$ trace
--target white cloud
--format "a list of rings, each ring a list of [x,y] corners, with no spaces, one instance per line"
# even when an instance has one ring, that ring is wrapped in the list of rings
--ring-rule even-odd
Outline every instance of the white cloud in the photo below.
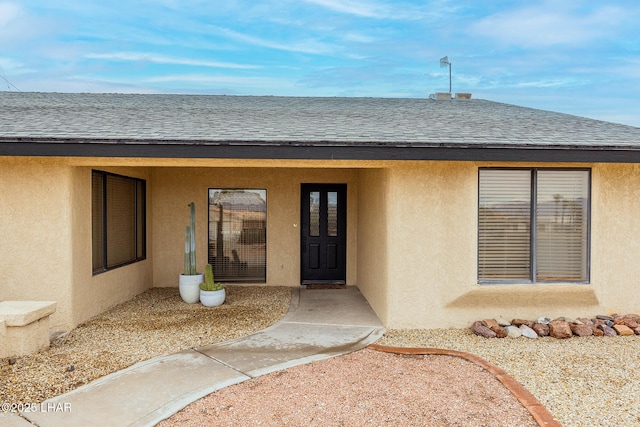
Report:
[[[374,37],[358,32],[348,32],[341,37],[345,39],[345,40],[358,43],[372,43],[378,40]]]
[[[307,3],[316,5],[335,12],[367,18],[431,22],[453,13],[460,7],[457,2],[453,2],[449,0],[432,0],[420,2],[405,2],[399,1],[385,2],[381,2],[362,0],[303,0]]]
[[[13,21],[20,17],[22,13],[20,6],[16,4],[12,3],[0,3],[0,29],[5,27]]]
[[[24,70],[24,64],[21,62],[9,57],[0,57],[0,70],[4,70],[4,72],[15,72],[19,71]]]
[[[318,5],[330,9],[334,11],[358,16],[376,18],[380,18],[385,16],[384,9],[380,6],[369,2],[365,2],[350,0],[305,0],[306,2]]]
[[[86,58],[95,59],[103,59],[117,61],[130,61],[134,62],[143,61],[162,64],[169,64],[180,65],[197,66],[217,68],[250,69],[263,68],[259,66],[233,63],[179,58],[172,57],[147,53],[127,52],[120,52],[118,53],[108,53],[102,54],[92,53],[85,55]]]
[[[222,75],[217,76],[202,74],[176,74],[149,78],[140,81],[141,84],[152,85],[156,87],[165,87],[168,85],[172,88],[179,86],[187,88],[192,87],[204,88],[205,93],[212,88],[216,88],[216,92],[235,93],[241,93],[255,95],[263,94],[268,95],[279,94],[277,95],[299,94],[295,81],[291,79],[262,76],[246,77],[242,76]]]
[[[529,6],[492,15],[480,20],[471,27],[474,34],[491,38],[503,45],[515,45],[525,47],[546,47],[556,45],[585,45],[615,30],[618,23],[624,20],[627,13],[623,8],[605,6],[586,12],[571,8],[569,4],[553,1],[548,1],[536,6]]]
[[[275,82],[281,83],[286,80],[276,79],[268,77],[251,77],[231,76],[225,75],[215,76],[203,74],[177,74],[175,75],[166,75],[144,79],[144,82],[153,83],[179,82],[200,83],[232,84],[257,86],[267,84],[271,84]]]
[[[211,28],[231,39],[252,45],[273,49],[294,52],[317,54],[326,54],[331,53],[336,49],[333,46],[313,39],[306,39],[298,42],[282,43],[276,42],[262,38],[245,34],[226,28],[214,26],[211,26]]]
[[[565,79],[540,79],[539,80],[519,82],[512,86],[522,88],[540,88],[561,87],[566,87],[568,83]]]

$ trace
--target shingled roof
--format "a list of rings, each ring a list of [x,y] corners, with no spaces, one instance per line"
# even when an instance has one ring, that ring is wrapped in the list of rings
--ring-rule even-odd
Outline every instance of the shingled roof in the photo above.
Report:
[[[0,155],[36,155],[162,157],[364,159],[439,159],[577,161],[640,161],[640,128],[616,124],[569,115],[476,99],[439,101],[430,99],[268,97],[191,95],[81,94],[0,92]]]

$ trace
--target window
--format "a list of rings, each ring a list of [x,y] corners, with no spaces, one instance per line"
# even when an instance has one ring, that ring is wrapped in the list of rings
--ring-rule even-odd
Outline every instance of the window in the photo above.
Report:
[[[589,282],[589,229],[590,197],[590,171],[582,169],[561,170],[557,169],[479,169],[478,278],[480,283],[565,282]]]
[[[251,282],[266,282],[266,189],[221,189],[209,189],[209,225],[208,262],[212,264],[215,280],[230,282],[236,281]]]
[[[145,259],[146,253],[145,225],[146,221],[145,204],[145,181],[99,171],[92,171],[92,247],[93,269],[94,274]]]

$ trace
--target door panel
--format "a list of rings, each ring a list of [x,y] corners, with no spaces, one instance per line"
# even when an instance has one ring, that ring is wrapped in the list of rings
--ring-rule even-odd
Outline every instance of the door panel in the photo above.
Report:
[[[320,246],[317,244],[310,244],[309,247],[309,268],[312,269],[318,269],[320,265]]]
[[[346,283],[346,184],[302,184],[301,201],[301,284],[320,283]]]

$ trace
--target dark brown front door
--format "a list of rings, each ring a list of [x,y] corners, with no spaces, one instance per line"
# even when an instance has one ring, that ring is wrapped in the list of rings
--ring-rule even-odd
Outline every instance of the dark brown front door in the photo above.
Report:
[[[301,284],[326,283],[346,284],[346,184],[302,184],[301,195]]]

